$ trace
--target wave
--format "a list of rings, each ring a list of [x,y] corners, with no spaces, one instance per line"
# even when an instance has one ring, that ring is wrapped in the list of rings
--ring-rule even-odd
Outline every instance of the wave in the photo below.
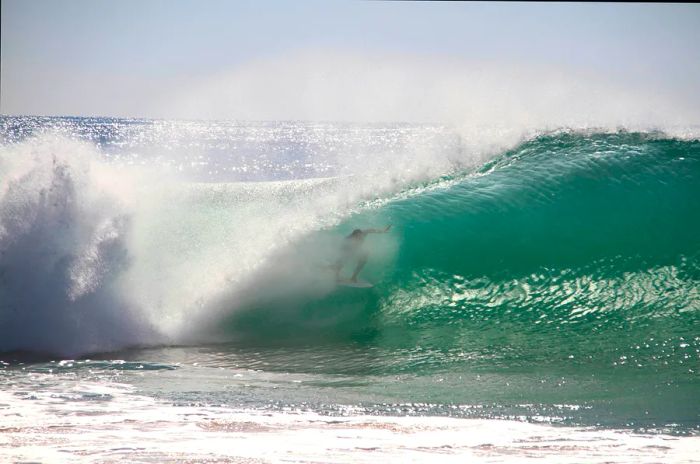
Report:
[[[700,163],[700,141],[672,139],[660,133],[561,132],[537,136],[488,161],[454,163],[453,152],[434,155],[443,162],[438,170],[421,163],[420,174],[410,173],[410,162],[394,166],[386,160],[366,172],[337,170],[328,178],[255,182],[183,183],[157,166],[126,167],[110,161],[95,147],[61,138],[41,138],[7,145],[0,159],[0,213],[0,350],[28,350],[70,354],[109,350],[134,345],[228,341],[247,343],[308,343],[318,340],[382,344],[399,348],[419,345],[451,350],[482,349],[500,339],[528,339],[518,346],[536,359],[546,359],[553,351],[570,350],[578,357],[594,348],[584,342],[594,333],[615,352],[652,338],[678,346],[698,343],[691,328],[698,326],[700,262]],[[326,265],[335,261],[343,236],[356,227],[374,227],[393,223],[392,233],[368,237],[369,264],[362,274],[377,284],[370,290],[337,288]],[[575,350],[562,341],[581,340]],[[430,159],[422,148],[419,160]]]

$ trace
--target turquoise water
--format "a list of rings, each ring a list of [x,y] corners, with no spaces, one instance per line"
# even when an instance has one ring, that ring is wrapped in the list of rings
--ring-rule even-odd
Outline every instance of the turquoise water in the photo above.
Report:
[[[700,142],[693,138],[675,139],[660,132],[559,131],[534,135],[502,152],[470,156],[454,129],[430,126],[365,126],[293,123],[243,124],[40,118],[4,118],[0,170],[5,186],[0,193],[0,344],[3,382],[18,392],[28,392],[38,376],[50,384],[76,379],[127,383],[140,393],[177,405],[217,405],[269,411],[303,410],[332,415],[353,414],[474,417],[696,435],[700,427],[700,201]],[[331,262],[345,235],[357,227],[377,227],[392,224],[391,233],[366,238],[370,260],[362,275],[376,285],[370,289],[336,288],[323,266]],[[109,169],[108,179],[131,179],[133,169],[150,180],[116,188],[99,176],[100,169]],[[90,169],[69,160],[84,148]],[[29,167],[15,161],[22,157],[35,159]]]

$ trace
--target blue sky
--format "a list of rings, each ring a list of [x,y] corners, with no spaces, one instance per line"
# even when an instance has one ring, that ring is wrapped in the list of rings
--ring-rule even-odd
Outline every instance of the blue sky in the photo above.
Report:
[[[206,99],[197,89],[210,86],[213,77],[229,74],[231,85],[241,87],[241,72],[259,63],[279,62],[264,68],[282,82],[288,72],[297,72],[294,57],[313,53],[316,61],[303,66],[322,68],[337,57],[352,56],[341,68],[370,67],[379,56],[413,65],[397,65],[394,74],[411,73],[417,62],[441,62],[441,75],[454,70],[453,83],[460,75],[449,63],[459,62],[461,66],[493,66],[498,74],[527,70],[536,82],[538,72],[548,75],[555,69],[578,79],[584,76],[631,86],[696,107],[700,102],[700,5],[628,4],[592,4],[380,2],[347,2],[325,1],[276,2],[192,0],[3,0],[2,10],[2,114],[53,114],[173,117],[188,117],[187,110],[163,103],[192,90],[191,98]],[[275,95],[288,106],[278,113],[270,103],[264,112],[250,111],[250,117],[295,117],[295,110],[279,88]],[[226,107],[200,112],[192,110],[192,117],[227,117],[246,118],[246,111],[233,109],[237,96]],[[407,85],[406,97],[422,93],[416,82]],[[308,72],[294,76],[295,85],[309,83]],[[314,112],[305,107],[298,117],[314,117]],[[371,79],[371,69],[363,69],[362,79]]]

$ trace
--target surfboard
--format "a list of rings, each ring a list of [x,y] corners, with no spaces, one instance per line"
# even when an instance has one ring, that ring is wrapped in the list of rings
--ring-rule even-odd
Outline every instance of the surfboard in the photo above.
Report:
[[[374,285],[370,283],[361,279],[354,281],[346,279],[341,279],[337,281],[338,285],[347,287],[364,288],[370,288]]]

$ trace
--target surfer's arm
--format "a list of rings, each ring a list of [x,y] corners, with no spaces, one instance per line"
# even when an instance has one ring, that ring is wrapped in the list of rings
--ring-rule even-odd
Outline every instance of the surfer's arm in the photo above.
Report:
[[[384,229],[367,229],[363,230],[363,233],[367,234],[370,233],[387,233],[390,229],[392,226],[393,225],[389,225]]]

